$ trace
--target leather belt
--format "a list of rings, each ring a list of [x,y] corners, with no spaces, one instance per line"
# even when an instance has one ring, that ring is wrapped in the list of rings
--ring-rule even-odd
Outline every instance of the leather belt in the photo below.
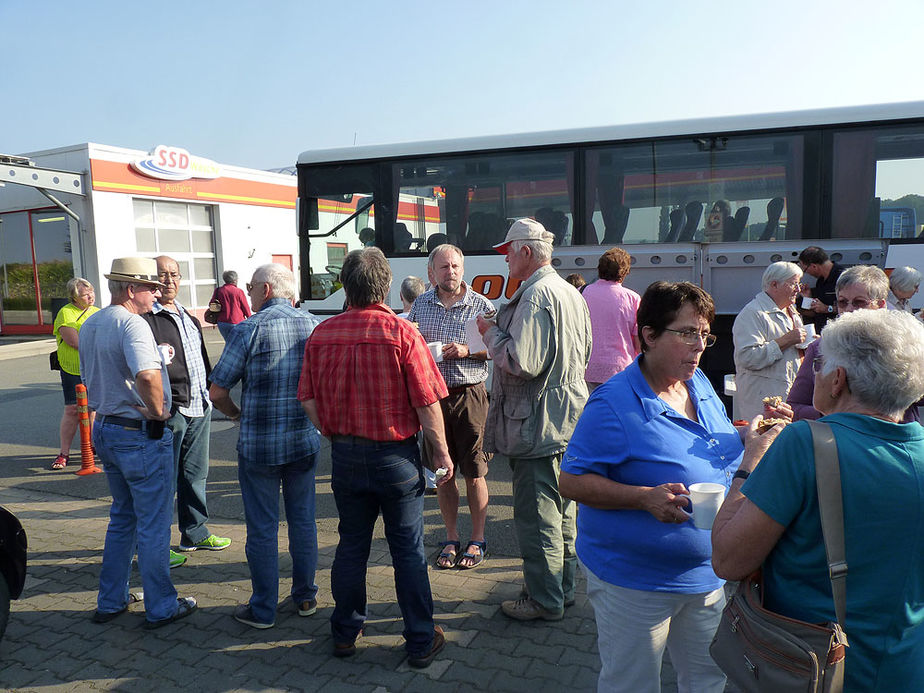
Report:
[[[365,446],[384,445],[396,445],[406,443],[412,441],[416,441],[416,435],[403,440],[395,441],[381,441],[350,435],[343,435],[335,434],[330,437],[331,442],[352,445],[361,445]]]
[[[455,387],[448,387],[447,389],[449,394],[453,395],[459,394],[467,390],[483,383],[474,383],[472,384],[463,385]]]
[[[112,415],[104,415],[98,417],[98,423],[120,426],[127,429],[139,430],[143,430],[144,421],[142,420]]]

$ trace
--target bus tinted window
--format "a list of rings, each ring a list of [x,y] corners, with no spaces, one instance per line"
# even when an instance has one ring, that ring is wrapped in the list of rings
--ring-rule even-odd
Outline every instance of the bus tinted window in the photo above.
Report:
[[[450,242],[469,252],[493,252],[492,246],[503,241],[507,229],[514,220],[523,217],[535,217],[556,235],[556,245],[569,245],[572,241],[573,215],[573,155],[569,152],[548,151],[538,153],[477,155],[408,161],[395,164],[394,171],[399,191],[395,249],[399,254],[398,234],[406,232],[410,241],[404,252],[425,253],[439,243]]]
[[[832,236],[839,238],[915,238],[921,234],[921,224],[924,220],[924,127],[884,127],[837,132],[833,135]]]
[[[725,242],[792,239],[801,237],[803,170],[803,141],[800,135],[702,137],[649,142],[591,149],[587,151],[585,181],[588,212],[585,242],[609,246],[621,243]]]

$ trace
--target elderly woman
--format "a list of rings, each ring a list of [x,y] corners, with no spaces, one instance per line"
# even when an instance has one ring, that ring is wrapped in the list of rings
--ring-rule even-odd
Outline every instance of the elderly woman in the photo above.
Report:
[[[71,446],[79,425],[75,386],[81,383],[78,349],[79,340],[78,335],[80,328],[88,317],[99,310],[95,305],[95,292],[91,283],[85,279],[77,277],[68,281],[66,289],[71,302],[61,308],[54,321],[53,333],[57,342],[57,354],[61,369],[60,373],[65,405],[59,427],[60,439],[60,451],[50,467],[54,470],[62,470],[68,465]],[[94,413],[90,412],[91,427],[94,419]]]
[[[916,423],[899,424],[903,410],[924,394],[924,325],[905,312],[859,310],[829,323],[824,332],[824,355],[815,360],[814,403],[834,432],[839,458],[843,500],[847,574],[845,631],[848,637],[845,691],[917,691],[924,674],[924,557],[920,537],[924,515],[924,429]],[[713,564],[718,576],[740,580],[762,565],[767,608],[810,623],[835,619],[818,507],[812,440],[808,425],[802,422],[785,427],[761,459],[763,436],[750,435],[743,463],[713,527]]]
[[[686,510],[689,484],[711,481],[729,487],[744,450],[740,435],[729,421],[722,403],[698,365],[703,352],[716,341],[709,328],[715,312],[712,297],[694,284],[658,282],[649,286],[640,303],[637,319],[642,353],[633,363],[595,390],[585,408],[563,458],[559,482],[561,494],[580,502],[576,549],[587,576],[589,596],[595,610],[601,666],[599,691],[659,691],[661,660],[666,645],[684,691],[723,691],[726,679],[707,653],[725,602],[722,581],[712,572],[710,530],[696,528]]]
[[[777,262],[768,266],[763,275],[761,292],[740,311],[733,324],[734,354],[736,378],[738,417],[749,420],[763,412],[762,400],[769,396],[778,396],[785,399],[795,379],[801,363],[801,356],[796,346],[805,341],[806,332],[794,303],[799,294],[802,271],[797,264],[787,262]]]
[[[639,294],[621,285],[631,268],[631,256],[623,249],[615,247],[606,251],[598,260],[598,280],[585,287],[582,293],[589,309],[592,332],[592,351],[585,373],[585,378],[590,392],[631,363],[639,353],[636,318],[640,299]]]
[[[906,266],[894,269],[889,278],[890,295],[887,300],[889,308],[911,312],[910,299],[918,292],[921,279],[921,273],[913,267]]]

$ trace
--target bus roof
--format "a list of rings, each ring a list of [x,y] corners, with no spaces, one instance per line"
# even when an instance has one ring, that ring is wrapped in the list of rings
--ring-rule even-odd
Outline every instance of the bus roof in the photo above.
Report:
[[[758,114],[753,114],[582,128],[429,141],[356,146],[304,151],[298,158],[298,164],[332,163],[414,156],[462,153],[473,151],[614,141],[696,134],[705,134],[826,125],[844,125],[886,120],[898,120],[924,117],[924,101]]]

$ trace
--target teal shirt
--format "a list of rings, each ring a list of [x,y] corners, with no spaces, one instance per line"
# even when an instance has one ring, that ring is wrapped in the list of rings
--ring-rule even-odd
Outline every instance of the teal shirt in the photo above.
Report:
[[[845,628],[849,644],[846,661],[846,689],[852,691],[901,691],[917,689],[924,678],[924,427],[917,423],[896,424],[857,414],[835,414],[820,419],[832,425],[839,454],[845,521],[847,574]],[[811,436],[807,423],[800,421],[785,428],[741,489],[746,496],[786,530],[764,563],[767,607],[782,614],[811,622],[835,620],[817,499]]]

